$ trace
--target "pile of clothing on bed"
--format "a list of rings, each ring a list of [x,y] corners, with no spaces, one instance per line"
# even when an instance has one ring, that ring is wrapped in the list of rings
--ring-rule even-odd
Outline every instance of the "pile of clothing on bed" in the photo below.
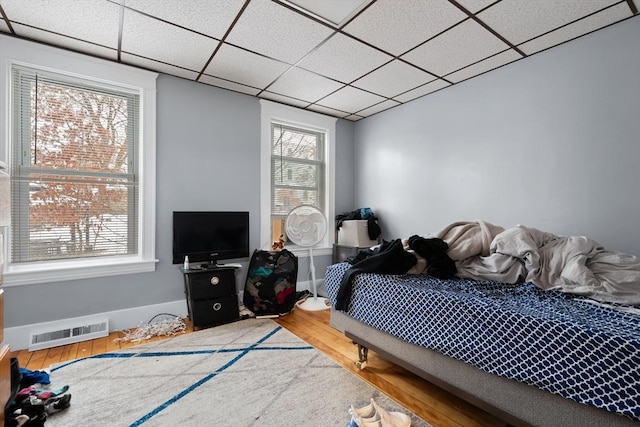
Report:
[[[373,272],[385,274],[424,273],[443,279],[454,277],[482,280],[491,280],[513,284],[524,282],[534,283],[539,288],[580,295],[602,302],[626,305],[640,305],[640,259],[633,255],[605,249],[602,245],[584,236],[561,236],[520,225],[507,229],[482,221],[452,223],[432,237],[413,236],[403,242],[398,239],[366,252],[361,252],[360,259],[351,260],[353,265],[344,275],[335,309],[344,310],[351,293],[351,282],[356,274],[363,272]]]

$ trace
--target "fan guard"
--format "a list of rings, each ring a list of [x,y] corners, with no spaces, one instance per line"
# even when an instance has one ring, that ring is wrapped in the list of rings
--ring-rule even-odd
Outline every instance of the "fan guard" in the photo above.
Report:
[[[311,311],[317,311],[330,309],[330,301],[326,298],[318,297],[313,256],[313,247],[322,241],[327,231],[327,221],[323,213],[314,206],[304,205],[292,209],[289,213],[285,221],[285,230],[287,238],[297,245],[309,248],[310,270],[312,278],[313,298],[309,298],[296,304],[300,309]]]

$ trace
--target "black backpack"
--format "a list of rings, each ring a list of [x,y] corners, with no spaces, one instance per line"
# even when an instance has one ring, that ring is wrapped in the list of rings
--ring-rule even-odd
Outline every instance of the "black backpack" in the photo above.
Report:
[[[286,249],[278,251],[255,250],[253,254],[248,268],[244,291],[243,300],[244,306],[259,316],[267,316],[287,314],[293,309],[296,301],[296,288],[298,264],[298,259],[293,253]]]

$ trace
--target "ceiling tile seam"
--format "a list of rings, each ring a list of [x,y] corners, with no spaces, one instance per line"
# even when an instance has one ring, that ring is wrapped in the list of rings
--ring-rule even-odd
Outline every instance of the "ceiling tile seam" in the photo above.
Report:
[[[367,5],[363,7],[353,16],[346,21],[341,23],[337,28],[340,30],[352,22],[357,18],[376,2],[378,0],[371,0]],[[628,0],[631,1],[633,0]]]
[[[118,5],[118,9],[119,21],[118,26],[117,47],[117,61],[120,62],[121,60],[122,43],[124,23],[124,0],[120,0],[120,4]]]
[[[441,80],[447,83],[452,86],[452,85],[456,84],[451,82],[444,78],[438,78],[422,84],[415,87],[407,90],[398,94],[391,98],[391,100],[402,103],[406,103],[397,99],[396,98],[414,90],[421,88],[434,82],[438,80]]]
[[[436,79],[442,79],[446,81],[451,84],[453,83],[447,81],[444,77],[436,74],[408,61],[402,58],[398,57],[397,60],[415,68],[419,70],[429,74],[434,77],[434,81]]]
[[[479,18],[474,15],[470,18],[480,25],[489,32],[508,46],[513,49],[524,58],[528,55],[525,53],[515,45]]]
[[[431,37],[426,40],[423,41],[404,52],[398,55],[399,60],[402,56],[406,55],[416,49],[422,46],[432,40],[438,37],[451,30],[457,26],[471,19],[471,17],[467,17],[445,29]]]
[[[4,20],[11,33],[14,35],[16,34],[11,24],[11,21],[10,21],[1,5],[0,6],[0,14]]]
[[[506,52],[510,50],[516,50],[509,46],[508,48],[483,58],[479,60],[472,63],[466,65],[456,70],[451,71],[444,75],[442,79],[445,80],[446,77],[465,69],[471,67],[484,61]],[[509,63],[515,62],[517,60],[513,60],[501,65],[506,65]],[[501,67],[499,66],[493,68],[494,69]],[[479,75],[484,73],[484,72],[477,74]],[[518,59],[523,59],[522,57]],[[453,84],[455,83],[450,83]]]
[[[128,10],[141,15],[164,23],[184,30],[216,41],[221,41],[221,40],[208,34],[202,33],[191,28],[185,27],[181,25],[175,23],[139,10],[129,6],[123,4],[123,7]],[[119,4],[111,0],[106,0],[112,3]],[[245,0],[248,2],[251,0]]]
[[[517,45],[521,46],[534,40],[547,35],[568,26],[605,11],[608,9],[619,6],[621,4],[626,2],[626,0],[621,0],[601,9],[588,14],[582,17],[552,29],[522,42]],[[597,29],[591,31],[587,33],[582,33],[570,40],[583,36],[597,30]],[[566,43],[567,40],[564,42],[558,44]]]
[[[226,39],[238,21],[240,17],[244,12],[249,4],[250,0],[245,0],[245,2],[230,25],[227,29],[225,33],[199,73],[195,80],[195,81],[199,81],[204,72],[211,62],[216,54],[224,43]]]
[[[630,8],[633,15],[637,15],[639,12],[633,1],[634,0],[626,0],[629,7]]]
[[[397,102],[400,104],[396,105],[395,105],[387,109],[381,111],[385,111],[389,109],[393,108],[402,104],[401,102],[393,100],[394,99],[386,99],[384,100],[379,102],[368,106],[359,110],[352,114],[358,115],[358,113],[362,113],[361,112],[374,107],[388,101]],[[377,112],[372,114],[371,115],[377,114]]]
[[[183,66],[170,63],[156,59],[147,57],[142,55],[131,52],[125,51],[122,52],[122,53],[140,58],[161,64],[170,66],[195,73],[197,73],[197,71],[192,69],[187,68]],[[144,68],[144,67],[137,65],[131,65],[140,68]],[[128,62],[124,62],[122,63],[126,63]]]
[[[322,46],[329,41],[332,37],[338,33],[338,31],[334,29],[332,33],[307,52],[286,70],[278,76],[271,82],[265,86],[257,96],[260,96],[261,93],[267,90],[288,73],[295,68],[303,69],[306,71],[313,72],[298,66],[303,60],[316,51]],[[318,73],[313,73],[323,77],[329,78]],[[344,84],[343,82],[340,82],[334,79],[330,79],[339,83]]]
[[[11,22],[33,29],[65,38],[85,43],[110,50],[116,51],[115,48],[72,36],[45,29],[31,25],[18,21],[13,20]],[[95,57],[99,57],[99,56],[67,47],[44,41],[30,38],[22,36],[16,33],[12,35],[18,38],[37,43],[54,47]]]

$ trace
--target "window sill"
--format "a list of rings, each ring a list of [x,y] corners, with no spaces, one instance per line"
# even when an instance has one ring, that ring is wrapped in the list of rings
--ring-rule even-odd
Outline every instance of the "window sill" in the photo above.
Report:
[[[10,266],[4,273],[4,283],[5,287],[24,285],[93,278],[109,276],[132,274],[155,271],[155,265],[159,260],[144,260],[125,258],[119,258],[97,262],[85,262],[73,261],[49,263],[44,262],[33,265]]]

